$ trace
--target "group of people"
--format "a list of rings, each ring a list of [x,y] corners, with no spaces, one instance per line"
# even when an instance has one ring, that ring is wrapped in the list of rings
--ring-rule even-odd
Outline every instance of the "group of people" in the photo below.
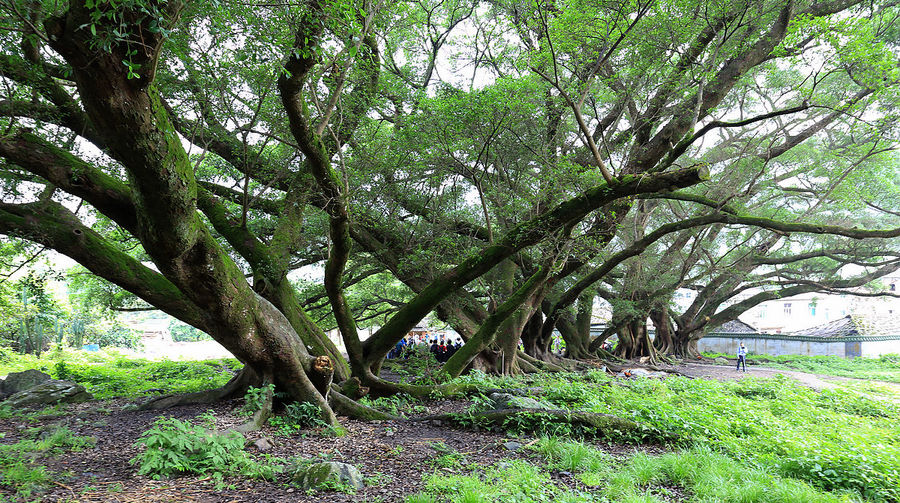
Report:
[[[408,334],[396,344],[394,348],[388,353],[388,358],[408,358],[412,354],[419,352],[423,353],[427,351],[434,355],[437,361],[442,363],[447,361],[462,345],[461,339],[457,337],[454,341],[443,335],[432,338],[425,335],[421,335],[415,336]]]

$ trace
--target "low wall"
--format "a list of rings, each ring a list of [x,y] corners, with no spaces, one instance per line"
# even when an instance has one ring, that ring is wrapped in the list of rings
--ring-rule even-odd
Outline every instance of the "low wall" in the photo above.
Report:
[[[862,356],[875,357],[890,353],[900,353],[900,336],[892,337],[856,337],[825,339],[810,337],[794,337],[778,334],[718,334],[712,333],[698,341],[698,349],[702,352],[712,352],[730,354],[736,354],[739,344],[743,341],[749,353],[777,356],[782,355],[798,355],[817,356],[826,355],[846,357]]]

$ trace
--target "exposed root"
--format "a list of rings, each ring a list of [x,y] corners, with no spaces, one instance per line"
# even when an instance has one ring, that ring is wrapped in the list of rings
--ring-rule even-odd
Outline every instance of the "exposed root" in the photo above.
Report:
[[[370,390],[370,388],[363,386],[358,377],[352,377],[341,384],[340,391],[349,398],[356,399],[362,398],[368,394]]]
[[[247,433],[251,431],[256,431],[260,429],[267,423],[273,412],[274,392],[272,386],[265,386],[262,388],[264,395],[264,400],[259,410],[255,412],[249,421],[232,429],[241,433]]]
[[[170,394],[152,398],[140,405],[137,410],[161,410],[180,405],[205,404],[217,402],[223,400],[242,396],[250,386],[260,384],[260,380],[256,373],[247,367],[245,367],[223,386],[216,389],[177,395]]]
[[[364,405],[342,394],[337,386],[333,384],[329,398],[329,403],[335,412],[338,414],[365,421],[380,420],[395,420],[400,418]]]
[[[637,433],[641,434],[653,431],[652,428],[633,421],[612,415],[580,411],[529,409],[500,409],[466,414],[445,414],[426,416],[411,419],[411,421],[418,421],[439,420],[458,425],[490,425],[502,428],[513,419],[519,426],[533,424],[535,429],[551,424],[559,424],[563,423],[581,427],[584,431],[597,436],[618,436],[629,433]],[[670,435],[661,435],[666,441],[676,441],[677,437]]]

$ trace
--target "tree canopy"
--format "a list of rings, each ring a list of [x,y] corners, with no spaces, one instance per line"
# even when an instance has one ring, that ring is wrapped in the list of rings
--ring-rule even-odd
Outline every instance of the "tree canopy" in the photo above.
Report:
[[[211,335],[247,366],[232,388],[269,381],[296,400],[317,403],[326,422],[335,423],[334,407],[358,412],[344,394],[424,392],[379,378],[380,363],[395,343],[431,312],[454,327],[468,342],[444,367],[452,376],[475,364],[507,373],[564,365],[548,352],[550,331],[558,327],[579,357],[598,350],[583,334],[584,318],[569,309],[581,298],[581,315],[598,295],[612,300],[623,356],[687,352],[706,326],[736,315],[743,303],[724,308],[730,298],[753,287],[771,293],[855,287],[900,268],[897,155],[897,7],[890,1],[745,0],[740,2],[617,0],[518,3],[451,0],[394,3],[315,0],[283,4],[163,0],[69,1],[11,0],[2,8],[0,135],[0,232],[56,250],[147,303]],[[324,263],[322,290],[299,289],[287,278],[291,270]],[[684,313],[668,313],[672,292],[684,286],[699,290],[698,303]],[[362,341],[356,328],[373,306],[384,318],[374,336]],[[324,335],[322,322],[339,328],[347,357]],[[673,333],[649,341],[647,318]],[[309,316],[326,300],[332,322]],[[851,278],[840,271],[848,263],[865,271]]]

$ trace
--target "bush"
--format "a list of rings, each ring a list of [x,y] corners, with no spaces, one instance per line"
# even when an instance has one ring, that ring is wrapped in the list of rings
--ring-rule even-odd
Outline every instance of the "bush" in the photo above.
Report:
[[[275,385],[273,384],[269,384],[258,388],[250,385],[244,395],[244,404],[238,412],[240,414],[246,416],[252,416],[262,409],[266,402],[269,395],[274,393]]]
[[[280,415],[269,418],[269,424],[277,429],[280,434],[287,435],[291,435],[305,428],[322,428],[330,426],[325,421],[321,419],[319,407],[315,404],[307,402],[297,403],[287,403],[284,413]]]
[[[135,444],[145,449],[130,461],[139,466],[138,473],[157,479],[191,473],[211,476],[220,486],[225,476],[240,475],[256,478],[272,479],[281,468],[269,462],[257,462],[244,450],[245,440],[243,435],[237,432],[218,433],[192,423],[174,418],[160,417],[152,428],[144,432]]]

